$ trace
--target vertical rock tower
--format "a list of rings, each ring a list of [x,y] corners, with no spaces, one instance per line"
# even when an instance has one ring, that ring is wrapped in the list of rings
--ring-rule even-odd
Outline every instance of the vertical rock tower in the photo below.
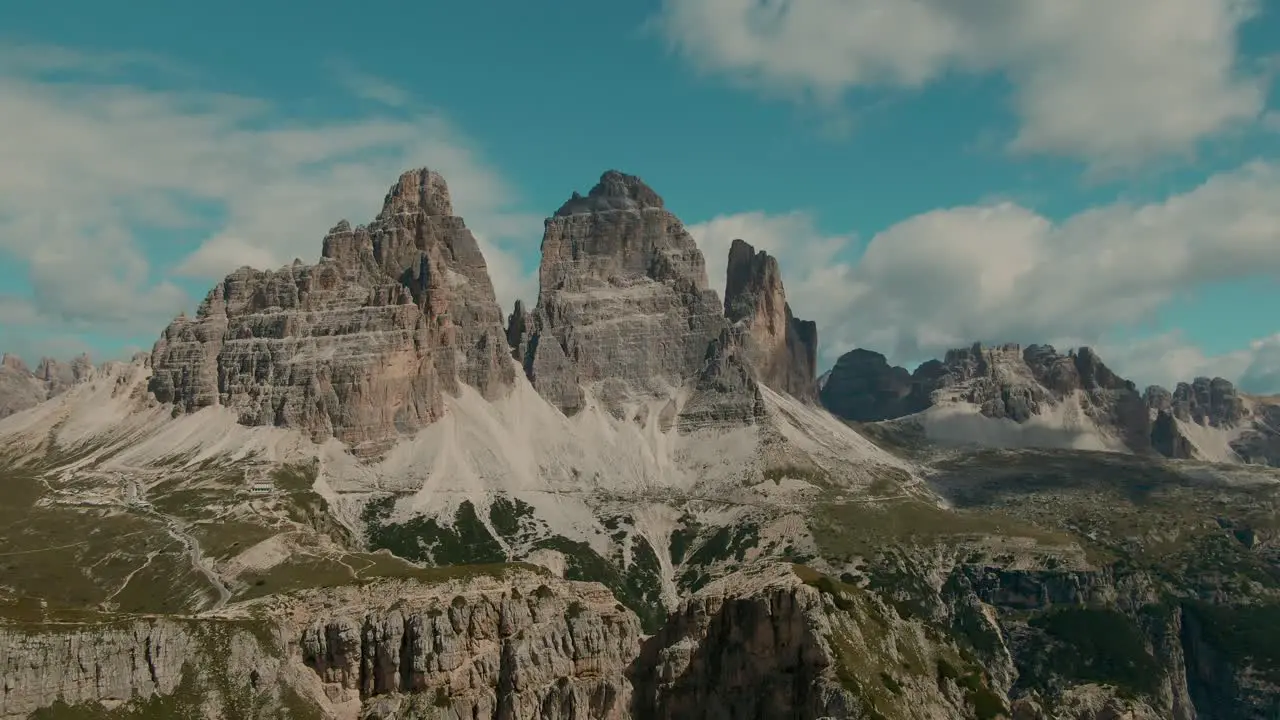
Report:
[[[665,396],[697,374],[705,362],[708,345],[726,325],[717,294],[709,288],[703,256],[679,219],[665,209],[661,198],[637,177],[610,170],[585,197],[575,192],[546,223],[542,246],[539,301],[523,333],[514,331],[512,339],[527,375],[539,392],[568,415],[582,410],[588,391],[616,416],[626,415],[628,407],[647,398]]]
[[[725,296],[725,315],[730,323],[742,325],[747,331],[745,338],[745,351],[761,382],[774,389],[804,400],[813,400],[816,396],[817,331],[815,322],[795,319],[787,300],[777,259],[763,251],[757,251],[742,239],[735,239],[731,245],[728,261]]]

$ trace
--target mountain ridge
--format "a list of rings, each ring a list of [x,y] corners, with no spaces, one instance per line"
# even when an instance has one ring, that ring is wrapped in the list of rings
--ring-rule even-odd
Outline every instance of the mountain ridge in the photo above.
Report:
[[[977,345],[948,351],[943,359],[922,362],[914,372],[890,365],[881,353],[859,348],[843,354],[826,377],[820,397],[824,406],[842,418],[857,423],[918,423],[928,436],[945,443],[1005,447],[1073,447],[1145,454],[1154,452],[1169,458],[1279,465],[1280,403],[1237,392],[1233,384],[1222,378],[1203,377],[1178,384],[1172,392],[1156,385],[1139,392],[1136,385],[1112,372],[1089,346],[1060,353],[1051,346],[1006,344],[989,347]]]

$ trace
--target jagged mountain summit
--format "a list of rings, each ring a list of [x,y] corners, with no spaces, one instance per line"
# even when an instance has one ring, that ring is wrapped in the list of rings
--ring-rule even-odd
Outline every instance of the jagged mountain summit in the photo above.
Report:
[[[0,720],[49,717],[598,720],[761,718],[892,720],[1147,720],[1257,717],[1280,704],[1280,672],[1266,628],[1280,626],[1280,577],[1274,574],[1280,476],[1264,468],[1166,461],[1157,451],[1162,423],[1218,431],[1264,412],[1214,381],[1143,395],[1086,349],[1063,354],[1044,346],[961,349],[910,374],[863,350],[816,377],[817,331],[790,311],[777,261],[741,239],[732,243],[722,300],[693,237],[656,192],[637,177],[609,170],[585,196],[575,193],[545,222],[538,301],[502,317],[479,245],[453,210],[444,178],[424,168],[402,174],[367,227],[338,222],[323,240],[320,261],[267,271],[240,268],[212,289],[195,316],[175,318],[147,356],[85,370],[67,390],[0,421]],[[911,424],[929,441],[969,441],[937,457],[893,442]]]
[[[0,359],[0,418],[22,411],[61,394],[88,376],[94,365],[88,355],[83,354],[66,363],[49,357],[41,358],[33,372],[18,356],[6,353]]]
[[[1047,345],[985,347],[980,345],[949,351],[943,359],[924,362],[913,372],[889,364],[883,355],[861,348],[842,355],[826,378],[820,394],[822,405],[846,420],[861,423],[903,422],[918,427],[931,441],[997,447],[1031,447],[1106,450],[1221,462],[1277,464],[1280,435],[1278,401],[1239,394],[1225,378],[1198,378],[1192,383],[1179,383],[1173,392],[1155,385],[1140,393],[1134,384],[1111,371],[1091,348],[1083,347],[1063,354]]]
[[[405,173],[387,194],[382,210],[370,225],[352,228],[344,219],[325,236],[320,263],[311,266],[298,262],[272,272],[241,268],[212,289],[193,318],[177,318],[153,349],[150,389],[161,403],[172,403],[176,412],[192,412],[215,405],[233,409],[242,425],[297,428],[318,442],[334,437],[362,455],[379,455],[399,437],[438,420],[444,411],[443,393],[457,393],[460,382],[475,388],[487,399],[509,392],[515,374],[507,360],[502,318],[482,254],[462,219],[454,215],[447,187],[440,174],[425,169]]]
[[[717,294],[709,288],[703,255],[678,218],[664,208],[661,198],[638,178],[609,170],[584,198],[576,193],[546,222],[539,273],[540,291],[529,328],[512,336],[529,379],[540,393],[567,414],[577,413],[593,398],[618,417],[628,416],[651,399],[667,399],[702,367],[708,345],[726,324]]]

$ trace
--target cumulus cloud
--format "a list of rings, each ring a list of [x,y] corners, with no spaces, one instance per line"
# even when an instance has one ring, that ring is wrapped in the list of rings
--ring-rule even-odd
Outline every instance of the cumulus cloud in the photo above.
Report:
[[[428,164],[448,178],[455,206],[478,233],[504,302],[529,291],[530,276],[508,251],[508,237],[537,235],[539,220],[510,210],[517,198],[498,172],[476,153],[468,139],[441,116],[405,107],[393,113],[342,120],[292,120],[270,101],[257,98],[187,91],[137,83],[125,72],[150,62],[146,56],[113,55],[102,58],[59,48],[29,48],[20,61],[0,63],[0,255],[28,269],[31,297],[7,303],[4,315],[28,325],[62,324],[69,331],[92,329],[105,334],[154,333],[174,314],[192,302],[179,287],[184,278],[202,284],[241,265],[275,267],[297,258],[316,259],[324,232],[341,218],[364,223],[378,211],[385,191],[402,170]],[[408,103],[407,97],[391,97],[385,87],[373,88],[384,104]]]
[[[1114,204],[1092,208],[1057,223],[1013,202],[941,209],[911,217],[869,238],[858,259],[852,236],[829,236],[817,231],[813,219],[801,214],[774,216],[756,212],[722,217],[689,228],[715,263],[732,237],[742,237],[778,254],[793,308],[799,316],[817,319],[826,360],[856,346],[878,349],[900,362],[918,361],[973,342],[1050,342],[1062,345],[1093,344],[1139,328],[1178,295],[1196,287],[1247,277],[1280,276],[1280,165],[1258,162],[1214,176],[1192,190],[1147,205]],[[1249,362],[1174,355],[1148,345],[1146,354],[1180,371],[1217,363],[1257,389],[1274,380],[1280,363],[1272,339],[1249,351]]]
[[[1177,331],[1123,343],[1105,344],[1098,350],[1111,367],[1124,376],[1141,378],[1143,382],[1171,388],[1179,382],[1185,382],[1197,377],[1223,377],[1235,381],[1243,391],[1260,394],[1280,394],[1280,333],[1252,341],[1245,347],[1219,354],[1207,354]]]
[[[968,0],[665,0],[655,22],[674,48],[697,67],[770,92],[810,96],[829,103],[858,87],[919,88],[955,73],[1004,75],[1012,86],[1012,106],[1022,125],[1009,147],[1015,151],[1054,153],[1083,158],[1100,171],[1127,167],[1160,155],[1188,151],[1197,140],[1235,125],[1257,120],[1265,106],[1266,77],[1238,67],[1237,29],[1260,11],[1257,0]]]

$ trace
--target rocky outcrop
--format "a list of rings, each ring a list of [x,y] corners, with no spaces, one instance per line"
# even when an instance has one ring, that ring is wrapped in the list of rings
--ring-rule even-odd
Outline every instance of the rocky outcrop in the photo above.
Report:
[[[303,624],[298,646],[302,662],[316,674],[330,703],[360,702],[369,718],[417,717],[433,708],[449,708],[455,717],[542,718],[627,718],[632,689],[624,674],[639,642],[639,621],[602,586],[527,578],[505,587],[491,587],[485,592],[391,594],[386,600],[399,600],[393,608],[386,602],[369,607],[373,594],[352,590],[341,591],[343,599],[356,599],[355,612],[311,618],[293,611]]]
[[[923,628],[892,613],[859,588],[836,581],[805,567],[762,566],[717,581],[687,600],[658,634],[647,640],[635,665],[635,718],[679,719],[741,718],[926,718],[932,720],[983,717],[1005,705],[980,673],[965,666],[947,643],[928,640]],[[954,667],[965,674],[945,679],[938,668]],[[967,691],[955,683],[963,678]]]
[[[761,381],[772,388],[804,400],[814,399],[816,392],[817,331],[815,322],[796,319],[787,303],[778,261],[763,251],[758,252],[742,239],[735,239],[731,245],[728,262],[724,305],[726,317],[730,323],[740,324],[746,329],[745,348],[750,363],[755,369]]]
[[[920,391],[913,393],[914,381],[911,373],[904,368],[890,365],[883,354],[863,349],[855,349],[841,356],[827,376],[819,395],[820,402],[834,414],[845,419],[858,422],[871,422],[900,417],[925,409],[927,402]]]
[[[753,354],[748,331],[742,326],[724,327],[719,337],[708,346],[704,366],[697,376],[690,399],[680,411],[678,419],[679,428],[685,432],[706,428],[738,427],[758,423],[766,416],[765,405],[752,361]]]
[[[0,360],[0,418],[22,411],[61,394],[90,375],[94,367],[88,356],[83,354],[68,362],[62,362],[46,357],[40,360],[34,372],[16,355],[5,353]]]
[[[708,288],[704,257],[681,222],[664,208],[661,198],[638,178],[609,170],[585,198],[576,193],[545,223],[540,271],[540,292],[523,358],[526,373],[540,394],[568,415],[583,409],[587,392],[620,417],[628,405],[645,398],[665,396],[695,376],[703,367],[708,346],[726,324],[717,294]]]
[[[1065,403],[1073,403],[1098,426],[1116,435],[1125,446],[1139,453],[1150,449],[1151,419],[1142,395],[1132,383],[1114,374],[1090,348],[1084,347],[1061,355],[1053,346],[1008,344],[993,347],[975,346],[948,351],[942,360],[927,361],[910,374],[903,368],[890,366],[881,354],[859,349],[841,356],[825,382],[820,398],[824,406],[844,419],[862,422],[876,422],[905,416],[942,404],[973,406],[984,417],[1025,423]]]
[[[274,717],[269,709],[287,707],[292,718],[309,709],[307,716],[382,718],[450,717],[538,718],[548,720],[619,720],[630,717],[631,685],[626,673],[640,643],[639,620],[600,585],[573,583],[526,573],[502,581],[487,577],[438,585],[388,580],[366,587],[341,587],[267,599],[252,609],[234,606],[221,615],[174,620],[144,619],[67,624],[0,625],[0,718],[17,720],[43,708],[131,705],[141,717]]]
[[[11,626],[0,623],[0,676],[4,692],[0,693],[0,719],[19,720],[39,710],[61,706],[102,706],[108,709],[127,703],[144,710],[142,717],[198,717],[174,712],[173,697],[204,687],[199,703],[208,705],[205,717],[223,717],[243,694],[276,684],[281,664],[246,626],[220,621],[201,623],[164,619],[138,619],[119,622]]]
[[[1149,386],[1142,397],[1152,419],[1152,445],[1161,455],[1177,459],[1237,460],[1280,467],[1280,400],[1274,397],[1253,397],[1239,393],[1231,382],[1222,378],[1197,377],[1190,383],[1178,383],[1172,392],[1160,386]]]
[[[181,413],[216,405],[232,408],[245,425],[272,425],[301,429],[318,442],[335,437],[363,456],[379,454],[399,436],[437,420],[443,411],[441,393],[458,393],[460,382],[473,386],[490,399],[504,393],[514,379],[500,311],[480,248],[462,219],[453,215],[447,188],[441,175],[425,169],[405,173],[387,195],[381,212],[370,225],[353,228],[343,220],[324,238],[321,262],[315,265],[293,264],[272,272],[241,268],[209,292],[194,318],[180,317],[171,323],[153,349],[151,392]]]

